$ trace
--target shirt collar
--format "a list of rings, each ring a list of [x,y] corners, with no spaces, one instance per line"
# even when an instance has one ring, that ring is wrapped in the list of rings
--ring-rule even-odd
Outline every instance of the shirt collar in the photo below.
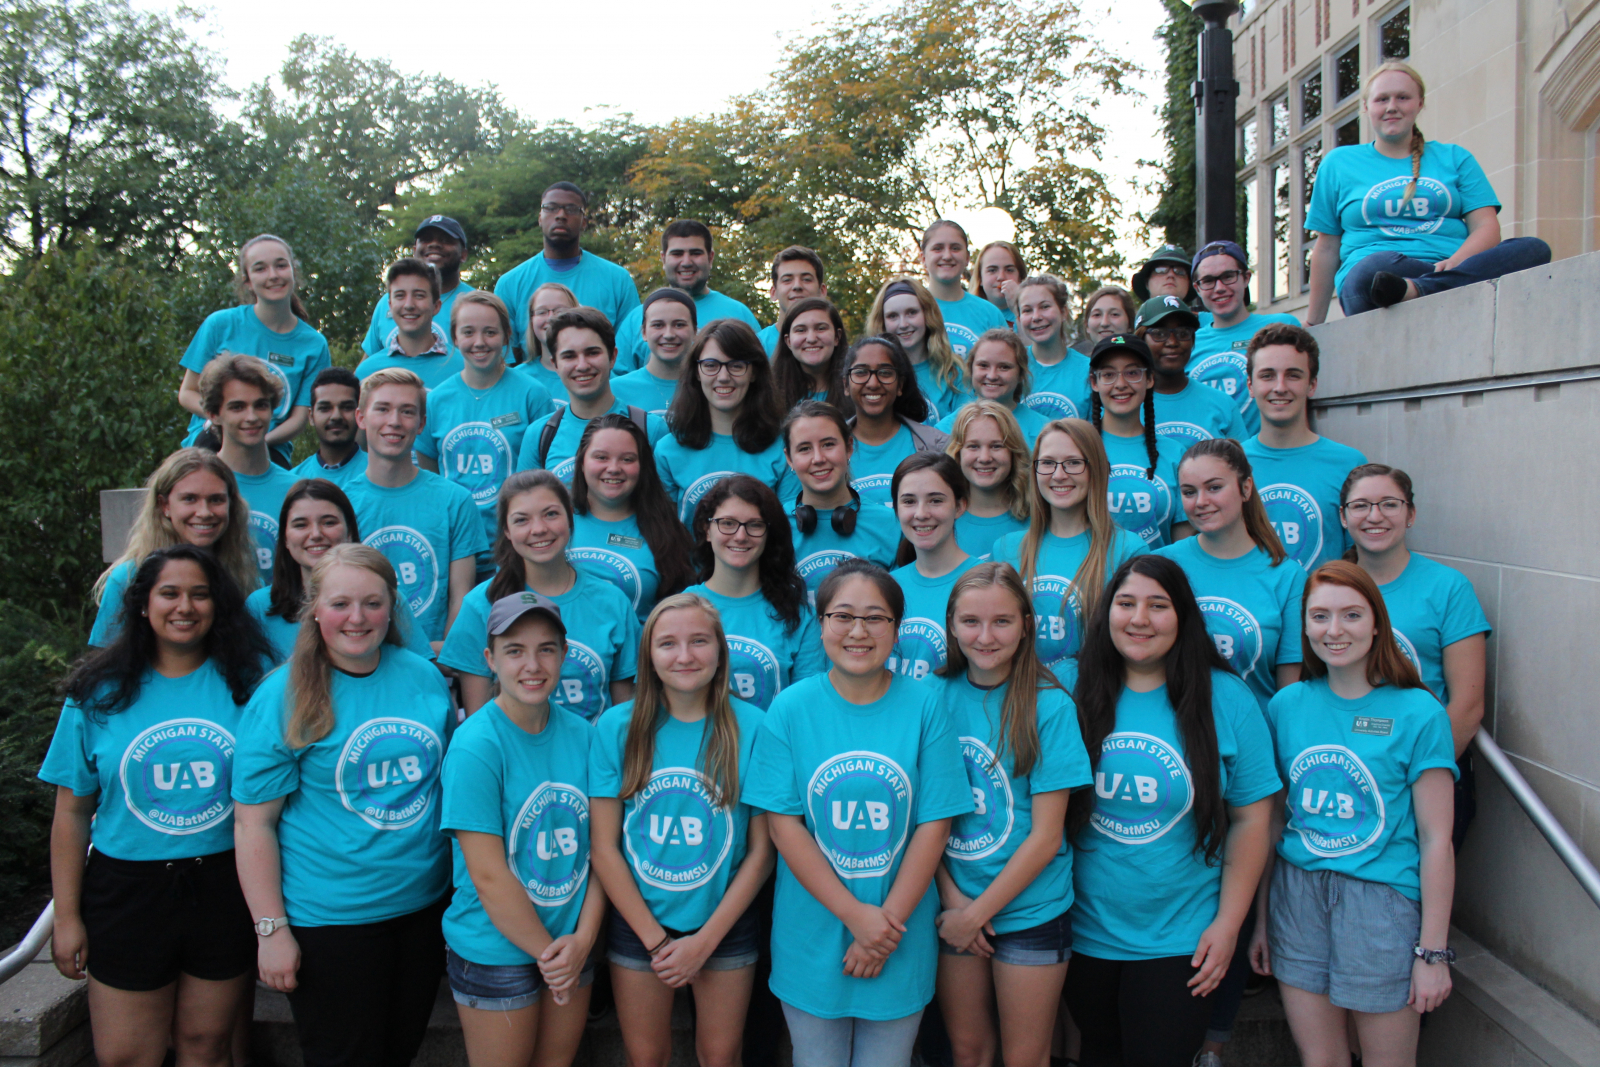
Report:
[[[439,354],[448,354],[449,348],[448,338],[443,329],[437,322],[430,323],[434,339],[434,343],[432,347],[419,355],[424,356]],[[399,343],[399,330],[396,326],[388,335],[386,342],[387,354],[404,357],[405,353],[401,349]]]

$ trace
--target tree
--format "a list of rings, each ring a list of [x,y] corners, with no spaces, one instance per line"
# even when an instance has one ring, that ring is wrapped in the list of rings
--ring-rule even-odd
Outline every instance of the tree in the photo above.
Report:
[[[1162,0],[1168,15],[1157,35],[1166,49],[1165,96],[1161,111],[1166,149],[1159,202],[1147,221],[1150,226],[1163,232],[1163,241],[1195,251],[1196,183],[1196,119],[1192,86],[1198,77],[1197,37],[1205,22],[1182,0]]]

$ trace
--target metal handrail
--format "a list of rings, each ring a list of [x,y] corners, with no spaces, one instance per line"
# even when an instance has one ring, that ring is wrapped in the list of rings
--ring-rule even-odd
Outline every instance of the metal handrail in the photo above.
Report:
[[[54,904],[52,900],[39,915],[28,933],[16,947],[0,961],[0,983],[4,983],[22,971],[39,953],[52,934],[54,921]]]
[[[1566,831],[1489,733],[1480,727],[1474,739],[1480,752],[1551,846],[1596,905],[1600,907],[1600,872]]]

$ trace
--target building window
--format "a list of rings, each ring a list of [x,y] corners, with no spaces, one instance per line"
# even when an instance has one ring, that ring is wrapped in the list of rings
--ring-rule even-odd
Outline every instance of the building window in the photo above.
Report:
[[[1273,211],[1271,241],[1272,285],[1271,300],[1280,300],[1290,295],[1293,278],[1291,256],[1292,221],[1291,214],[1292,176],[1288,158],[1284,157],[1272,166],[1272,205]]]
[[[1270,144],[1275,146],[1284,142],[1290,136],[1290,109],[1288,97],[1284,95],[1273,100],[1269,105],[1271,118],[1270,139]]]
[[[1402,7],[1380,25],[1380,36],[1381,58],[1385,60],[1407,58],[1410,53],[1410,40],[1409,7]]]
[[[1241,217],[1240,232],[1242,236],[1241,243],[1248,257],[1255,261],[1259,258],[1257,226],[1258,212],[1257,178],[1254,170],[1240,180],[1240,203],[1239,210]]]
[[[1249,165],[1255,163],[1257,156],[1257,122],[1253,117],[1240,125],[1238,158],[1240,165]]]
[[[1359,120],[1359,114],[1351,114],[1347,119],[1339,123],[1335,128],[1334,135],[1335,147],[1351,146],[1361,143]]]
[[[1301,115],[1301,128],[1303,129],[1322,115],[1322,74],[1319,69],[1301,82],[1300,93]]]
[[[1301,198],[1300,215],[1302,222],[1301,291],[1309,289],[1310,275],[1310,256],[1314,239],[1309,231],[1304,229],[1304,220],[1312,199],[1316,173],[1322,156],[1322,141],[1318,139],[1304,143],[1301,149]]]
[[[1359,42],[1338,55],[1335,60],[1335,77],[1336,99],[1342,101],[1359,92],[1361,75]]]

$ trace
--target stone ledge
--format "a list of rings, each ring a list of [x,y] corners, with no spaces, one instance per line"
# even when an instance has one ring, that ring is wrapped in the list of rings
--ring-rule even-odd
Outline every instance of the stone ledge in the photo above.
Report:
[[[45,952],[31,963],[9,981],[0,986],[0,1057],[38,1057],[51,1050],[65,1037],[87,1021],[86,982],[68,980],[57,971]]]

